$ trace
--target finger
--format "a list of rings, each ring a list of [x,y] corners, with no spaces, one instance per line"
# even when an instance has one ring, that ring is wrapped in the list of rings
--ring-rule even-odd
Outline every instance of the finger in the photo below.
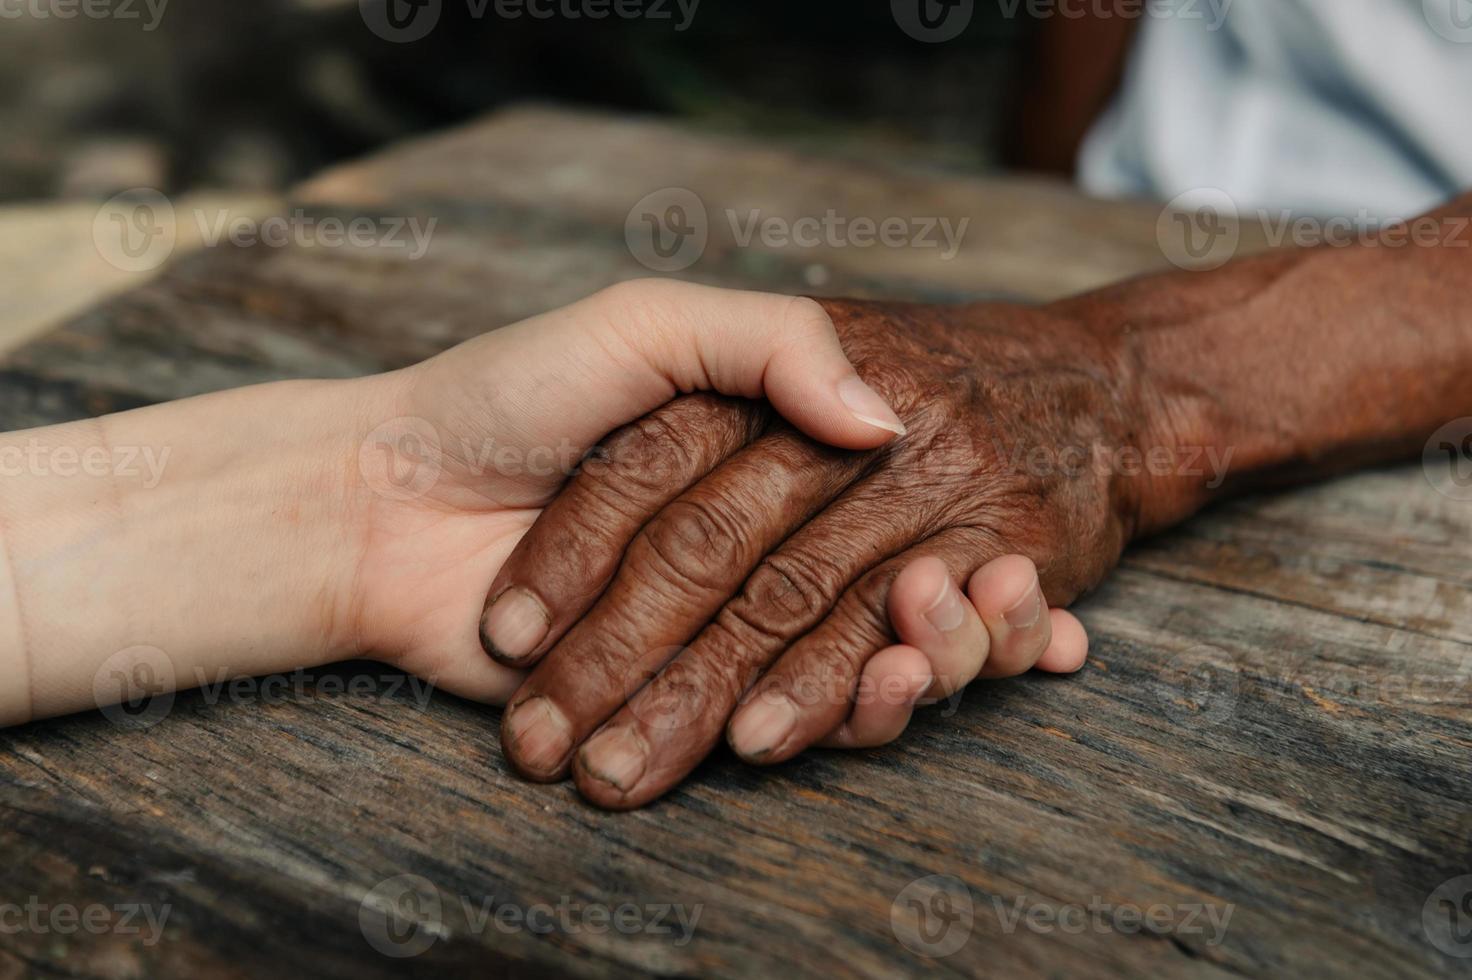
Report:
[[[913,705],[902,700],[907,679],[917,675],[911,663],[890,660],[896,650],[918,650],[935,676],[920,694],[921,700],[949,697],[977,677],[986,660],[991,640],[977,610],[951,579],[949,569],[936,558],[924,558],[907,566],[892,585],[888,599],[891,621],[901,640],[913,646],[886,648],[865,664],[849,719],[817,743],[820,747],[865,748],[886,744],[901,735],[913,711]],[[1087,637],[1080,622],[1067,611],[1052,610],[1052,642],[1035,667],[1058,673],[1074,672],[1082,666],[1087,654]]]
[[[622,809],[645,804],[676,785],[720,742],[730,715],[755,678],[790,645],[827,617],[846,589],[870,568],[930,531],[913,507],[882,523],[873,517],[894,500],[889,485],[876,481],[855,485],[761,561],[736,594],[685,649],[630,698],[627,703],[577,754],[573,770],[582,795],[601,806]],[[639,762],[633,763],[622,753],[612,753],[614,737]],[[830,730],[846,717],[847,691],[844,712]],[[884,644],[866,647],[864,656]]]
[[[991,652],[979,675],[986,678],[999,678],[1015,676],[1030,670],[1049,647],[1052,634],[1052,622],[1033,561],[1023,556],[1010,555],[987,564],[973,575],[968,585],[968,594],[986,626],[991,639]]]
[[[1055,673],[1073,673],[1081,669],[1086,662],[1089,644],[1086,630],[1080,621],[1069,611],[1055,609],[1050,611],[1052,638],[1051,644],[1035,665],[1037,669]]]
[[[486,336],[482,356],[461,359],[476,366],[514,351],[523,369],[514,388],[501,391],[498,402],[507,409],[506,427],[537,445],[552,419],[560,436],[590,446],[608,432],[650,412],[681,393],[705,390],[752,398],[765,397],[792,425],[816,440],[848,449],[869,449],[885,444],[905,429],[891,407],[859,378],[843,351],[831,318],[820,304],[808,298],[715,288],[670,280],[642,280],[621,284],[580,302]]]
[[[428,682],[432,691],[443,691],[456,697],[489,705],[505,705],[524,682],[526,674],[491,662],[480,656],[454,656],[437,658],[433,669],[419,670],[411,664],[404,664],[406,670]]]
[[[851,749],[871,748],[885,745],[899,737],[908,725],[917,702],[933,686],[936,679],[932,672],[932,661],[927,654],[913,647],[898,645],[881,650],[864,665],[849,718],[836,729],[815,743],[821,747]]]
[[[895,634],[889,622],[888,601],[892,585],[906,567],[927,555],[942,560],[954,580],[961,580],[997,549],[993,536],[972,528],[946,531],[867,573],[845,592],[827,619],[793,645],[755,686],[728,726],[728,742],[743,760],[763,764],[785,761],[839,727],[848,717],[856,684],[871,653],[893,644]]]
[[[978,675],[989,654],[990,638],[985,625],[969,599],[960,589],[946,564],[937,558],[927,557],[911,562],[896,578],[889,593],[887,603],[891,624],[900,641],[922,651],[928,659],[935,680],[923,696],[929,699],[946,697],[963,688]]]
[[[594,603],[612,577],[629,543],[651,517],[753,438],[768,416],[764,410],[745,402],[709,395],[682,398],[617,432],[549,504],[500,569],[489,591],[479,630],[483,648],[496,662],[524,668],[536,662]]]
[[[742,451],[660,513],[634,538],[610,587],[591,611],[547,654],[517,696],[503,723],[507,756],[520,771],[534,779],[556,779],[564,772],[572,749],[595,730],[711,620],[764,556],[839,494],[863,464],[856,456],[834,453],[787,428]],[[534,710],[523,714],[521,704],[534,701]]]

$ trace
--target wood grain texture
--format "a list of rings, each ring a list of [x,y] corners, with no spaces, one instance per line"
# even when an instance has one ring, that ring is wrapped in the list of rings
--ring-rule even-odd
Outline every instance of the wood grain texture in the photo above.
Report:
[[[77,202],[0,207],[0,340],[0,350],[8,350],[44,332],[64,318],[82,312],[104,298],[148,280],[158,269],[131,269],[112,263],[97,241],[99,210],[95,203]],[[280,210],[283,202],[267,197],[231,195],[194,195],[181,200],[174,216],[168,216],[175,254],[186,254],[203,246],[200,223],[192,219],[196,213],[205,215],[204,232],[211,230],[210,218],[223,213],[264,217]]]
[[[354,664],[272,685],[181,693],[158,724],[138,731],[93,714],[0,732],[0,976],[48,976],[475,975],[1156,976],[1432,976],[1472,974],[1428,936],[1422,912],[1439,884],[1472,871],[1472,505],[1437,494],[1415,463],[1225,506],[1128,554],[1121,571],[1078,609],[1095,641],[1088,667],[1075,678],[1028,677],[976,686],[955,705],[925,711],[898,745],[862,754],[819,752],[766,772],[718,754],[681,789],[645,811],[613,815],[586,808],[567,786],[531,786],[510,775],[497,746],[498,713],[416,688],[378,665]],[[0,375],[0,423],[18,428],[285,376],[347,376],[394,366],[643,271],[624,244],[624,220],[636,200],[666,185],[692,186],[711,209],[759,206],[780,214],[971,215],[974,231],[954,261],[849,249],[741,250],[718,238],[688,277],[771,289],[942,299],[1002,294],[1043,299],[1159,265],[1154,207],[1087,202],[1052,184],[977,180],[826,161],[656,124],[536,110],[517,111],[323,175],[296,196],[314,214],[436,217],[440,223],[424,259],[371,248],[209,248],[180,259],[161,277],[74,319],[9,356]],[[420,955],[397,960],[374,951],[362,926],[365,895],[405,873],[428,881]],[[167,908],[161,941],[112,929],[101,935],[6,927],[5,907],[29,903]],[[596,927],[587,905],[698,909],[693,937]],[[580,909],[543,935],[484,914],[542,904]],[[944,958],[915,954],[916,923],[965,941]],[[1156,909],[1158,930],[1096,909]],[[949,875],[950,906],[912,882]],[[915,918],[919,907],[969,916]]]

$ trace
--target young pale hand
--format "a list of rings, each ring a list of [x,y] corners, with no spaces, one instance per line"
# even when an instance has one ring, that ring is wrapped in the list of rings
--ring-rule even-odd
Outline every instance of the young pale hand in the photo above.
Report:
[[[699,390],[767,400],[794,426],[824,444],[851,450],[882,446],[902,428],[888,405],[861,381],[845,358],[828,315],[811,300],[658,281],[639,281],[616,286],[576,304],[481,336],[419,365],[372,380],[379,390],[358,459],[360,487],[348,537],[359,544],[349,620],[358,645],[463,697],[503,704],[520,684],[524,674],[486,657],[477,634],[486,588],[515,544],[584,457],[605,435],[681,395]]]

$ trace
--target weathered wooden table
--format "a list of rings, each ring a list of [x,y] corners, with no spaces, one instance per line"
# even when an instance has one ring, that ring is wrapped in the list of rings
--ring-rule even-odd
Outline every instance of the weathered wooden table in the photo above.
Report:
[[[898,745],[864,754],[816,753],[767,772],[718,756],[663,802],[628,815],[591,810],[570,789],[519,782],[500,757],[497,712],[411,689],[369,665],[237,691],[185,693],[154,726],[116,725],[99,713],[0,732],[0,976],[381,975],[469,970],[494,975],[696,974],[886,976],[917,971],[1003,976],[1282,975],[1422,976],[1472,972],[1471,886],[1472,796],[1472,502],[1439,494],[1414,463],[1287,494],[1241,500],[1131,553],[1105,588],[1078,608],[1095,642],[1088,668],[1072,679],[1033,677],[975,687],[953,713],[926,712]],[[474,334],[645,272],[625,241],[626,217],[645,195],[674,186],[696,191],[709,211],[710,243],[687,277],[780,290],[955,300],[995,294],[1044,299],[1162,264],[1153,206],[1095,204],[1051,183],[966,179],[878,163],[818,159],[653,124],[524,109],[327,173],[294,195],[305,217],[437,218],[430,253],[415,262],[404,249],[299,245],[207,248],[180,259],[158,279],[75,319],[10,355],[0,375],[0,421],[11,428],[288,376],[347,376],[407,363]],[[926,249],[735,246],[726,210],[768,215],[971,218],[963,249],[951,262]],[[93,907],[98,935],[55,911]]]

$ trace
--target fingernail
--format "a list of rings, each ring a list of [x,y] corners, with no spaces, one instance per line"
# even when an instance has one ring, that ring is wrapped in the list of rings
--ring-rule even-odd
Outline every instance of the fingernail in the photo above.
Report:
[[[1042,606],[1039,584],[1035,581],[1021,600],[1011,608],[1003,613],[1003,618],[1008,625],[1015,629],[1029,629],[1038,622]]]
[[[780,696],[773,698],[760,698],[737,717],[731,727],[730,742],[737,753],[746,759],[755,760],[770,753],[785,741],[796,726],[798,713],[792,702],[785,697]]]
[[[931,606],[922,615],[938,632],[945,633],[953,631],[962,625],[966,616],[962,596],[954,583],[947,579],[944,584],[942,593]]]
[[[550,628],[550,617],[544,605],[533,593],[518,587],[513,587],[506,590],[492,602],[483,615],[481,623],[481,637],[484,648],[495,659],[514,664],[526,659],[545,638]]]
[[[599,734],[589,741],[580,752],[581,764],[590,776],[608,784],[623,792],[627,792],[638,783],[646,768],[648,752],[643,740],[634,730],[622,728]]]
[[[560,710],[545,697],[535,696],[512,708],[508,728],[518,761],[526,768],[539,773],[549,773],[556,770],[571,748],[570,726]]]
[[[857,376],[852,376],[839,383],[837,390],[841,401],[857,419],[867,424],[901,435],[906,434],[906,428],[896,414],[884,399]]]

